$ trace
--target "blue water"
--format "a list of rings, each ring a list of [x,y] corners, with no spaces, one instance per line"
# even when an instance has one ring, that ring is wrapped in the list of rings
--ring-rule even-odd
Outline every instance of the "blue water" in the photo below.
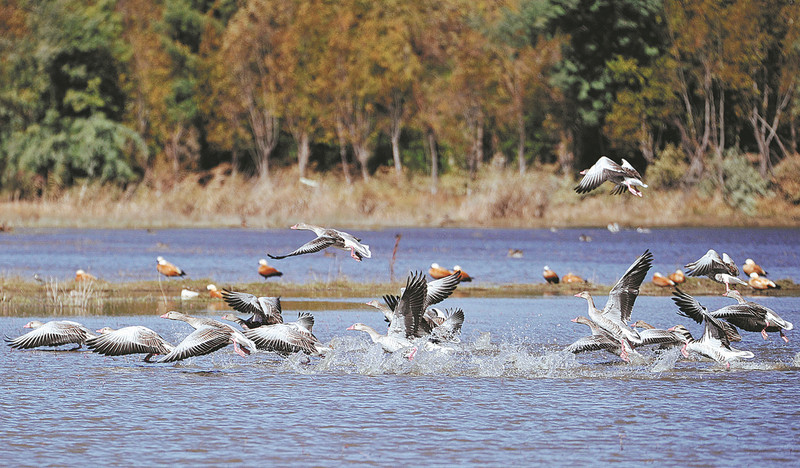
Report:
[[[326,358],[280,357],[263,352],[242,359],[229,348],[174,364],[145,364],[140,356],[104,357],[85,351],[22,350],[0,349],[0,460],[7,466],[78,465],[295,465],[332,466],[358,464],[383,466],[594,465],[605,463],[634,466],[796,465],[800,426],[800,340],[793,329],[786,344],[773,332],[766,341],[758,333],[745,333],[735,348],[753,351],[755,358],[727,367],[693,357],[685,360],[677,350],[642,350],[647,364],[629,365],[605,351],[573,355],[561,350],[589,332],[569,319],[587,312],[586,301],[570,296],[508,298],[452,297],[441,305],[465,310],[461,350],[451,356],[420,350],[413,361],[384,352],[362,333],[345,330],[356,321],[382,329],[382,315],[362,303],[373,298],[315,299],[283,297],[286,320],[308,310],[316,316],[315,334],[334,349]],[[772,278],[800,279],[799,229],[668,229],[649,232],[593,230],[389,229],[355,233],[371,246],[374,257],[358,264],[343,251],[330,258],[320,253],[271,262],[286,274],[272,283],[327,281],[343,276],[354,280],[387,281],[396,233],[402,234],[394,270],[398,279],[435,261],[449,268],[458,263],[481,284],[540,282],[545,263],[561,274],[571,271],[601,284],[612,284],[645,248],[655,253],[654,271],[669,272],[713,249],[727,252],[741,265],[749,256],[767,268]],[[0,236],[0,275],[29,277],[35,273],[60,280],[72,278],[79,267],[109,282],[156,279],[155,257],[161,255],[186,269],[192,278],[207,278],[220,283],[257,281],[257,261],[267,253],[288,252],[310,239],[310,233],[287,230],[20,230]],[[56,310],[39,301],[16,313],[4,304],[0,333],[15,338],[30,319],[72,319],[94,329],[106,326],[146,325],[176,343],[192,331],[186,324],[157,318],[168,308],[216,318],[229,310],[222,302],[143,302],[144,315],[99,316],[67,307]],[[662,328],[683,324],[699,337],[702,327],[680,316],[669,297],[639,297],[632,316]],[[800,297],[756,297],[788,320],[800,325]],[[716,294],[698,299],[712,310],[732,302]],[[509,248],[524,250],[522,259],[507,258]],[[592,242],[580,242],[581,233],[592,237]]]
[[[767,269],[771,278],[800,280],[800,229],[655,229],[648,233],[626,230],[615,233],[603,229],[524,230],[472,229],[387,229],[379,231],[351,231],[371,247],[372,258],[356,263],[347,252],[327,249],[332,256],[319,253],[269,261],[285,275],[268,281],[303,283],[313,281],[330,281],[342,276],[357,281],[381,282],[391,280],[390,268],[396,233],[402,235],[394,265],[395,278],[404,277],[409,270],[427,270],[433,261],[449,269],[458,264],[478,282],[491,284],[541,282],[542,267],[547,265],[561,275],[570,271],[596,283],[612,284],[636,257],[649,248],[654,254],[653,272],[669,273],[700,257],[710,248],[727,253],[741,266],[746,258],[752,258]],[[156,258],[159,254],[187,271],[190,278],[211,280],[222,284],[258,281],[258,260],[268,254],[288,253],[314,237],[309,231],[236,229],[122,230],[18,229],[12,233],[0,235],[0,274],[30,278],[34,273],[62,280],[73,278],[76,269],[83,269],[109,282],[157,279]],[[512,259],[507,256],[511,248],[523,250],[523,259]],[[580,235],[590,235],[592,242],[580,242]]]
[[[363,333],[344,330],[357,320],[379,328],[383,321],[376,310],[352,305],[368,298],[353,298],[332,303],[328,310],[316,311],[315,335],[335,349],[325,359],[282,358],[262,352],[242,359],[230,348],[175,364],[144,364],[140,356],[104,357],[86,351],[0,350],[0,409],[4,464],[40,466],[96,463],[106,465],[341,465],[345,464],[454,466],[615,463],[630,466],[650,463],[662,466],[795,465],[800,434],[799,338],[790,330],[788,345],[773,333],[766,342],[758,333],[746,333],[736,348],[754,351],[755,359],[725,366],[681,356],[677,349],[660,353],[642,350],[650,361],[644,365],[628,365],[604,351],[573,356],[559,351],[589,330],[568,320],[586,312],[586,301],[569,296],[550,298],[450,298],[442,304],[466,310],[462,350],[451,357],[421,350],[411,363],[400,352],[388,356]],[[175,343],[191,331],[187,324],[157,318],[158,310],[149,316],[69,317],[93,328],[139,324],[151,327]],[[697,336],[701,327],[678,316],[668,297],[639,297],[633,316],[663,328],[682,322]],[[757,298],[794,323],[800,323],[800,298]],[[16,337],[30,318],[0,317],[0,333]],[[298,298],[284,306],[284,315],[290,319],[312,302]],[[731,301],[717,296],[698,299],[713,309]],[[219,317],[220,310],[195,310],[195,314]]]

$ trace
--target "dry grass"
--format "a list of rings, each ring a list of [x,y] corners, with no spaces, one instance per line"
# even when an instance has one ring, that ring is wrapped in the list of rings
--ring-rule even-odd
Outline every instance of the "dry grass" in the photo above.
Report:
[[[177,180],[143,183],[125,190],[99,185],[85,185],[34,201],[0,200],[0,223],[13,227],[107,227],[111,228],[214,227],[222,226],[283,227],[302,220],[319,224],[365,228],[391,226],[430,226],[545,227],[602,226],[614,221],[623,226],[797,226],[800,222],[800,207],[775,196],[760,200],[758,214],[753,218],[731,208],[718,196],[704,197],[694,190],[659,191],[646,188],[644,198],[608,195],[609,183],[585,197],[572,192],[575,181],[556,174],[553,167],[543,167],[522,175],[510,170],[485,168],[480,178],[469,183],[460,174],[448,174],[441,178],[438,194],[431,195],[429,177],[413,176],[399,184],[390,170],[379,171],[369,182],[356,181],[351,185],[345,184],[337,172],[312,175],[316,186],[300,183],[294,169],[276,169],[268,182],[231,174],[224,166],[205,173],[194,173]]]

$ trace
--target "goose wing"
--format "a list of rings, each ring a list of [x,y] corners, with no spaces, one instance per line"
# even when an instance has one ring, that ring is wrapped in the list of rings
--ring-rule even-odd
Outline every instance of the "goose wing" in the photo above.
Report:
[[[602,313],[626,323],[630,320],[632,309],[639,292],[639,288],[652,264],[653,254],[647,249],[641,256],[639,256],[618,281],[609,293],[608,301]]]
[[[196,356],[206,355],[225,347],[231,343],[231,331],[218,327],[205,326],[195,330],[185,338],[170,352],[157,361],[160,363],[165,362],[173,362]]]
[[[274,324],[244,331],[244,335],[255,343],[258,349],[275,352],[281,354],[289,354],[299,352],[304,352],[308,354],[316,354],[317,350],[315,346],[315,341],[311,333],[306,333],[288,324]]]
[[[619,165],[607,157],[603,156],[589,169],[586,171],[584,176],[577,186],[575,187],[575,191],[580,194],[588,192],[598,187],[611,177],[612,174],[620,172],[623,169]]]
[[[427,291],[427,284],[423,273],[417,272],[411,274],[407,280],[406,286],[394,310],[394,315],[388,329],[388,335],[402,338],[415,337],[420,336],[420,325],[424,311],[423,307]]]
[[[91,350],[100,354],[108,356],[115,356],[131,354],[158,354],[165,355],[175,348],[155,332],[147,327],[139,326],[123,327],[118,330],[87,339],[86,344]]]
[[[243,292],[237,292],[222,288],[222,294],[223,298],[226,303],[235,310],[244,313],[253,314],[254,318],[252,322],[266,324],[283,323],[280,301],[279,297],[258,297],[252,294]]]
[[[51,347],[59,346],[72,343],[83,344],[87,338],[94,336],[90,331],[78,323],[66,321],[51,321],[29,332],[14,339],[4,338],[8,345],[16,349],[27,349],[44,346]]]
[[[690,276],[697,276],[712,275],[718,273],[729,273],[729,270],[717,252],[710,248],[707,253],[699,259],[694,262],[689,263],[685,265],[686,274]]]
[[[610,350],[612,351],[619,348],[619,343],[611,339],[604,335],[592,335],[580,338],[570,345],[565,348],[566,351],[576,354],[589,351],[604,350]]]
[[[431,330],[432,337],[446,340],[454,340],[460,332],[465,318],[463,310],[459,308],[454,310],[445,310],[444,315],[446,317],[442,323]]]
[[[676,337],[675,334],[669,331],[661,329],[646,329],[639,332],[642,341],[642,345],[667,344],[682,344],[683,342]]]
[[[311,240],[290,253],[276,256],[268,253],[267,255],[271,258],[276,259],[282,259],[287,257],[305,254],[318,252],[326,248],[334,245],[338,242],[342,242],[341,237],[333,237],[325,235]]]
[[[427,291],[424,308],[434,305],[442,301],[451,295],[459,283],[461,278],[460,272],[456,271],[450,275],[427,283]]]

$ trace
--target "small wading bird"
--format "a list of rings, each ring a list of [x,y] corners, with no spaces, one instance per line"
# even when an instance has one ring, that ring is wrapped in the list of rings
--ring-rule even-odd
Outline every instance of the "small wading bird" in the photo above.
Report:
[[[299,223],[290,227],[293,229],[312,230],[317,236],[316,238],[303,245],[294,251],[285,255],[274,255],[268,254],[269,257],[275,259],[281,259],[292,256],[318,252],[328,247],[332,247],[351,252],[351,257],[357,261],[371,257],[371,253],[368,245],[362,244],[360,239],[348,233],[334,229],[321,227],[304,223]]]
[[[262,277],[266,279],[272,277],[279,277],[283,275],[283,273],[279,271],[274,267],[269,265],[268,264],[266,259],[260,259],[259,261],[258,274],[262,276]]]
[[[726,292],[730,290],[730,283],[732,282],[747,286],[749,284],[738,278],[739,272],[738,268],[727,253],[723,253],[721,257],[715,250],[710,249],[704,256],[694,262],[685,265],[688,276],[706,276],[717,282],[726,284]]]
[[[185,271],[173,264],[165,260],[162,256],[158,256],[156,260],[157,260],[157,271],[163,275],[169,277],[181,277],[187,274]]]
[[[589,192],[600,186],[606,181],[612,182],[615,186],[611,193],[613,195],[622,194],[626,189],[635,196],[642,197],[642,192],[636,187],[648,187],[641,180],[641,175],[623,158],[621,166],[607,157],[603,156],[590,168],[579,173],[584,176],[580,182],[575,188],[575,191],[580,194]]]

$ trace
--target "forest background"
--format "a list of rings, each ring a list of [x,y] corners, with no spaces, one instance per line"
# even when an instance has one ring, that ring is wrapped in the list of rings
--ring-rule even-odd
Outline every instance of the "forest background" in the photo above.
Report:
[[[697,1],[655,0],[183,0],[53,1],[1,0],[0,5],[0,211],[1,226],[232,226],[282,227],[300,221],[347,226],[481,226],[536,227],[620,224],[634,226],[797,226],[800,219],[800,157],[798,153],[800,41],[800,2],[763,0]],[[630,161],[645,177],[645,198],[609,196],[607,187],[582,197],[572,191],[579,173],[603,155]]]

